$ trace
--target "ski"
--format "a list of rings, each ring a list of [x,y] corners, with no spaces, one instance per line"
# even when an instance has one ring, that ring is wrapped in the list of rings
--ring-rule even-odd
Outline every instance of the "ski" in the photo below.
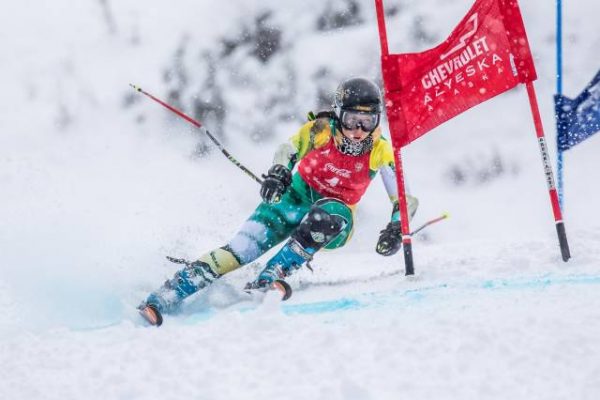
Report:
[[[279,290],[282,294],[282,299],[280,300],[284,301],[288,300],[292,295],[292,289],[290,285],[286,282],[283,280],[278,280],[274,281],[272,285],[271,285],[273,290]]]
[[[163,321],[162,315],[157,308],[153,305],[146,305],[138,309],[140,314],[144,320],[150,324],[150,325],[158,327],[162,325]]]
[[[256,291],[265,292],[271,290],[276,290],[280,292],[282,296],[280,301],[285,301],[291,298],[293,292],[291,287],[288,283],[283,280],[278,279],[273,282],[268,286],[258,286],[255,282],[251,282],[247,283],[244,289],[245,293],[251,294]]]

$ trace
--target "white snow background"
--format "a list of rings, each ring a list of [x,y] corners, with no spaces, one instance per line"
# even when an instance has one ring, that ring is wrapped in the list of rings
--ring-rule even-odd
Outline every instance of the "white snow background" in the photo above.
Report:
[[[239,308],[240,288],[257,273],[255,267],[240,269],[189,302],[183,315],[168,318],[160,329],[145,327],[134,307],[178,268],[164,259],[165,255],[192,258],[226,242],[259,202],[258,186],[216,151],[201,160],[191,154],[198,138],[149,99],[138,99],[134,110],[122,107],[132,82],[164,99],[166,89],[160,75],[186,31],[198,53],[232,31],[246,17],[270,8],[284,32],[289,64],[294,66],[300,86],[294,104],[300,116],[315,106],[313,73],[318,66],[329,66],[338,77],[360,74],[379,76],[379,45],[372,1],[359,1],[366,23],[323,33],[314,30],[315,14],[329,3],[338,8],[343,1],[131,1],[23,1],[5,4],[0,15],[0,393],[1,399],[584,399],[600,399],[600,218],[596,212],[600,199],[600,134],[565,153],[565,223],[573,257],[567,264],[561,260],[543,171],[525,89],[512,90],[462,115],[411,144],[403,151],[405,172],[412,192],[422,201],[412,227],[447,211],[451,218],[414,237],[415,281],[404,278],[402,254],[385,259],[373,251],[379,232],[389,220],[390,206],[378,177],[359,207],[355,235],[347,248],[317,255],[314,273],[303,269],[290,280],[296,294],[284,305],[269,296],[259,306]],[[575,97],[600,67],[599,1],[581,0],[564,4],[564,94]],[[552,94],[555,90],[555,2],[531,0],[520,2],[539,77],[536,86],[551,154],[555,156]],[[273,124],[271,138],[257,146],[241,129],[263,117],[255,102],[271,87],[254,86],[248,99],[231,87],[226,96],[239,115],[229,116],[227,149],[258,175],[268,169],[274,149],[301,125],[301,118]],[[401,11],[388,19],[391,52],[416,51],[432,46],[407,37],[417,25],[442,41],[470,7],[472,1],[388,1]],[[486,182],[453,185],[447,174],[456,164],[485,169],[495,154],[501,157],[505,172]],[[280,78],[278,67],[240,58],[241,75]],[[147,120],[138,125],[134,114],[143,112]],[[338,78],[324,81],[333,92]]]

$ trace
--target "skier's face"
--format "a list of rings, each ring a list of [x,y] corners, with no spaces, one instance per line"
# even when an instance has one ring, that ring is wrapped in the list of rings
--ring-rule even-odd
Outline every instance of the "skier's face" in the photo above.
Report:
[[[351,140],[359,142],[367,138],[367,136],[371,133],[363,131],[360,127],[351,130],[346,128],[342,127],[342,132],[344,136]]]

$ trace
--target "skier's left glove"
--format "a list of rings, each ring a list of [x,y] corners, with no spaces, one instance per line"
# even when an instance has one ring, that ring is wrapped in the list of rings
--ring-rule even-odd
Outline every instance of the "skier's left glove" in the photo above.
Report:
[[[260,194],[264,202],[269,203],[278,203],[285,192],[291,183],[291,171],[286,167],[280,164],[276,164],[271,167],[266,175],[261,175],[264,179],[261,187]]]
[[[376,252],[384,256],[390,256],[396,253],[400,249],[402,242],[401,226],[399,221],[391,221],[387,226],[387,227],[380,232],[380,236],[376,248]]]

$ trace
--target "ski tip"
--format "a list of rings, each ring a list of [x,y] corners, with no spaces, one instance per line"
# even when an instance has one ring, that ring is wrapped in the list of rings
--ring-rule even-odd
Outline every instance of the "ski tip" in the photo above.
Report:
[[[292,295],[292,290],[289,284],[286,282],[282,280],[275,280],[272,284],[272,288],[278,290],[282,293],[282,299],[280,300],[284,301],[288,300]]]
[[[291,297],[292,293],[292,289],[288,283],[282,280],[276,280],[271,283],[265,282],[255,282],[257,281],[247,283],[244,289],[245,293],[252,294],[257,291],[260,292],[266,292],[270,290],[276,290],[280,292],[282,296],[281,300],[283,301],[287,300]]]
[[[162,325],[163,321],[163,317],[156,307],[157,306],[151,305],[147,305],[140,308],[139,313],[145,321],[147,321],[150,325],[158,327]]]
[[[141,88],[133,84],[129,83],[130,88],[131,87],[135,90],[139,92],[141,92]]]
[[[446,219],[450,218],[450,213],[448,212],[444,212],[442,215],[442,219]]]

